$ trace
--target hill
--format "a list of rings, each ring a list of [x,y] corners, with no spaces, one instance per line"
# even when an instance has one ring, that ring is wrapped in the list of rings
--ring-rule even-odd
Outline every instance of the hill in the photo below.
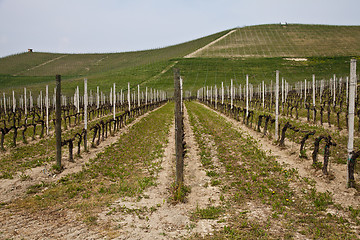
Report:
[[[360,26],[338,26],[287,24],[288,25],[271,24],[273,25],[263,25],[238,28],[224,38],[204,50],[197,53],[194,57],[319,57],[360,55]]]
[[[193,93],[202,86],[219,84],[223,81],[227,85],[232,77],[237,85],[245,82],[245,75],[249,74],[251,83],[268,82],[274,78],[274,71],[279,69],[282,75],[289,83],[310,78],[312,74],[316,74],[317,79],[328,79],[334,75],[343,76],[348,75],[349,59],[353,56],[360,56],[360,26],[336,26],[291,24],[285,25],[273,24],[271,25],[262,25],[231,29],[188,42],[164,48],[142,51],[119,53],[90,54],[26,53],[0,58],[0,85],[2,91],[8,92],[12,90],[19,91],[25,86],[35,92],[45,89],[45,84],[49,84],[50,90],[54,85],[54,77],[57,73],[62,75],[63,83],[62,87],[65,94],[73,94],[74,89],[78,84],[81,90],[83,78],[88,78],[89,89],[95,89],[97,85],[106,93],[114,81],[119,89],[127,87],[127,81],[133,86],[139,84],[172,92],[173,84],[171,67],[179,67],[184,80],[184,89]],[[298,61],[291,58],[302,58],[302,61]]]

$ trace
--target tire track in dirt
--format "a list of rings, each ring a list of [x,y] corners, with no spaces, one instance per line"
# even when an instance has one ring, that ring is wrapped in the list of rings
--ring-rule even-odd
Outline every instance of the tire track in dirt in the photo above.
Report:
[[[216,199],[219,199],[217,187],[204,187],[205,184],[210,182],[210,177],[207,176],[200,162],[199,150],[196,143],[193,131],[190,126],[189,119],[186,108],[184,108],[184,128],[187,153],[184,162],[184,183],[191,188],[186,202],[173,205],[169,200],[170,195],[169,188],[174,181],[175,171],[175,124],[173,123],[169,132],[167,145],[164,149],[164,154],[162,159],[160,159],[162,169],[158,174],[157,185],[149,188],[143,193],[143,197],[138,201],[132,198],[126,198],[120,199],[100,214],[99,221],[104,222],[110,222],[113,228],[117,228],[118,239],[177,239],[190,236],[194,234],[205,235],[214,230],[214,225],[217,225],[217,220],[209,220],[205,219],[195,222],[191,220],[191,216],[197,207],[202,208],[213,204]]]
[[[331,168],[329,172],[336,177],[333,181],[323,175],[321,171],[317,171],[311,167],[311,160],[303,160],[298,157],[299,145],[293,142],[285,141],[286,148],[284,149],[274,145],[267,139],[263,137],[263,134],[258,132],[227,116],[214,110],[203,104],[199,103],[206,108],[218,114],[232,124],[233,128],[255,139],[259,144],[259,148],[266,152],[266,153],[275,157],[277,161],[289,166],[291,168],[297,169],[300,176],[315,180],[315,187],[317,191],[322,192],[329,191],[332,195],[333,202],[340,204],[345,207],[351,206],[358,207],[360,198],[359,194],[355,189],[346,187],[346,165],[331,163]],[[354,179],[360,179],[357,174]]]

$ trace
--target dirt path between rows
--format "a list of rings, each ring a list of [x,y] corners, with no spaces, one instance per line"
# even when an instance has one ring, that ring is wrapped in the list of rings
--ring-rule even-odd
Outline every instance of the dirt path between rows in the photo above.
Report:
[[[44,184],[54,182],[67,175],[81,171],[84,165],[97,156],[97,154],[103,152],[106,147],[117,142],[118,138],[127,133],[131,127],[152,112],[162,107],[161,107],[151,111],[137,118],[132,122],[119,130],[112,137],[109,133],[107,138],[106,138],[95,148],[90,147],[91,145],[91,139],[88,140],[88,148],[89,152],[85,154],[83,146],[81,150],[81,157],[75,157],[75,152],[78,148],[74,146],[74,162],[68,162],[68,151],[63,150],[62,159],[62,163],[65,169],[59,174],[54,174],[51,169],[51,167],[54,163],[49,163],[44,166],[33,168],[27,170],[23,173],[19,171],[13,179],[0,179],[0,203],[5,203],[26,195],[26,192],[29,187],[36,184]]]
[[[329,191],[332,195],[333,201],[345,207],[352,206],[357,208],[360,204],[360,197],[358,192],[352,188],[347,188],[347,178],[346,165],[342,165],[333,163],[330,163],[330,168],[329,173],[336,178],[332,180],[322,174],[321,170],[315,170],[311,165],[313,160],[307,159],[301,159],[298,157],[300,145],[293,142],[287,141],[285,142],[286,148],[284,149],[272,144],[263,134],[252,129],[237,121],[202,104],[205,107],[210,110],[215,112],[223,117],[234,126],[233,128],[255,139],[259,144],[259,148],[265,151],[269,155],[275,156],[277,161],[286,165],[290,168],[294,168],[297,169],[300,176],[315,180],[315,186],[318,192],[324,192]],[[355,179],[359,179],[359,175],[355,174]]]
[[[169,188],[174,181],[175,165],[175,125],[171,126],[168,137],[168,142],[164,149],[163,159],[160,159],[162,168],[158,175],[157,185],[149,188],[144,192],[141,199],[123,198],[117,200],[111,206],[104,208],[103,212],[99,214],[96,226],[89,226],[76,219],[77,214],[70,210],[41,214],[31,214],[20,209],[14,209],[0,208],[0,238],[21,239],[25,238],[36,239],[106,239],[110,238],[123,239],[177,239],[195,234],[206,235],[220,226],[216,220],[201,219],[196,221],[191,220],[193,212],[198,208],[204,208],[215,205],[219,200],[220,190],[216,187],[208,186],[211,180],[207,175],[201,164],[198,147],[190,124],[186,109],[185,108],[184,125],[187,153],[185,158],[184,183],[192,189],[185,203],[172,204],[169,199],[170,195]],[[77,159],[75,163],[68,163],[67,167],[61,175],[55,176],[43,176],[42,168],[31,169],[28,174],[33,174],[33,178],[28,184],[44,179],[50,181],[54,181],[67,174],[81,170],[82,165],[113,142],[131,126],[147,115],[148,113],[133,122],[115,136],[107,140],[81,160]],[[20,189],[26,190],[25,184],[18,179],[13,182],[13,186],[20,185],[19,195],[15,194],[15,189],[0,195],[13,195],[9,200],[25,194]]]
[[[179,203],[175,205],[169,201],[170,194],[169,189],[175,178],[175,124],[172,124],[168,137],[168,143],[164,150],[164,156],[160,160],[162,169],[158,175],[157,185],[149,188],[144,193],[142,198],[138,201],[132,198],[128,198],[120,199],[102,213],[99,217],[99,221],[104,222],[109,222],[119,229],[119,233],[118,239],[177,239],[195,234],[204,235],[212,231],[217,223],[215,220],[200,220],[196,222],[191,220],[191,216],[197,207],[204,208],[210,205],[214,205],[214,202],[219,201],[219,189],[216,187],[205,187],[211,180],[206,174],[201,164],[199,154],[199,150],[195,140],[194,134],[190,126],[186,109],[184,109],[184,127],[187,152],[184,162],[185,166],[184,171],[184,183],[192,189],[187,198],[186,203]],[[114,213],[108,214],[110,210]]]
[[[13,209],[2,207],[0,210],[0,239],[78,239],[108,239],[106,230],[101,227],[104,225],[96,225],[89,226],[77,219],[78,214],[70,210],[64,210],[60,209],[52,212],[47,211],[32,213],[19,209]],[[151,113],[161,108],[162,106],[139,117],[116,133],[114,136],[110,136],[102,142],[95,148],[90,148],[89,154],[83,154],[83,158],[76,158],[74,163],[64,161],[65,169],[60,175],[50,175],[46,166],[30,169],[26,173],[32,178],[23,182],[19,175],[12,179],[7,179],[0,181],[0,198],[4,203],[26,195],[26,191],[28,187],[34,184],[52,182],[56,181],[62,177],[72,173],[78,172],[82,170],[82,166],[101,152],[108,146],[116,142],[121,135],[126,134],[132,126]]]

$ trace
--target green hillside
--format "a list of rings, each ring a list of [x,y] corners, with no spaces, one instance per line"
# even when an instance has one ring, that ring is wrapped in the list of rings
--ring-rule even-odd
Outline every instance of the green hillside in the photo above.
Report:
[[[82,89],[84,77],[88,78],[89,89],[95,89],[98,85],[102,91],[108,92],[113,83],[117,83],[117,89],[126,88],[129,81],[133,88],[138,84],[172,92],[173,84],[172,67],[179,67],[184,80],[184,89],[193,93],[202,86],[229,83],[230,79],[234,79],[236,84],[243,84],[247,73],[252,83],[258,83],[264,80],[267,83],[274,78],[274,72],[278,69],[282,75],[289,83],[310,78],[312,74],[316,74],[317,79],[329,79],[335,74],[340,77],[348,76],[350,57],[360,56],[360,26],[342,26],[308,25],[291,24],[284,26],[274,24],[245,27],[221,32],[192,41],[164,48],[143,51],[101,54],[31,53],[26,53],[0,58],[0,90],[8,93],[12,90],[21,93],[22,87],[27,86],[30,91],[37,92],[44,89],[47,83],[52,90],[55,74],[61,74],[63,81],[62,89],[64,94],[72,94],[77,85]],[[194,53],[197,49],[202,49],[188,58],[184,58],[187,54]]]
[[[360,55],[360,26],[342,26],[310,25],[290,24],[286,25],[274,24],[272,25],[262,25],[239,28],[222,40],[198,53],[195,57],[319,57]]]
[[[17,54],[0,59],[0,90],[8,92],[14,89],[18,91],[24,86],[28,86],[28,90],[38,91],[44,88],[44,84],[49,84],[51,88],[54,84],[54,79],[56,74],[61,74],[64,81],[62,88],[64,93],[70,93],[77,85],[81,86],[84,77],[89,78],[89,87],[94,87],[98,86],[106,88],[115,81],[121,87],[127,86],[127,81],[134,85],[139,84],[157,75],[170,64],[172,64],[170,60],[174,58],[180,58],[213,41],[228,32],[229,30],[221,32],[188,42],[168,47],[143,51],[118,53],[96,54],[74,54],[40,53],[36,52]]]
[[[0,59],[0,74],[6,75],[23,76],[51,76],[58,74],[69,76],[86,75],[123,69],[126,68],[139,66],[185,56],[186,54],[190,53],[214,40],[227,33],[229,31],[224,31],[206,37],[180,44],[163,48],[143,51],[116,53],[94,54],[68,54],[46,53],[24,53],[10,56]]]

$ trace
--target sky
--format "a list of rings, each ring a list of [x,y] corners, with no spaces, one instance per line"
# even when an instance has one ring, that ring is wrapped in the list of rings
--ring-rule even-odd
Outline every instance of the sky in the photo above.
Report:
[[[36,52],[77,53],[102,53],[132,51],[159,48],[192,40],[231,28],[262,24],[267,24],[283,22],[309,24],[350,25],[360,25],[360,0],[0,0],[0,57],[25,52],[30,47]]]

